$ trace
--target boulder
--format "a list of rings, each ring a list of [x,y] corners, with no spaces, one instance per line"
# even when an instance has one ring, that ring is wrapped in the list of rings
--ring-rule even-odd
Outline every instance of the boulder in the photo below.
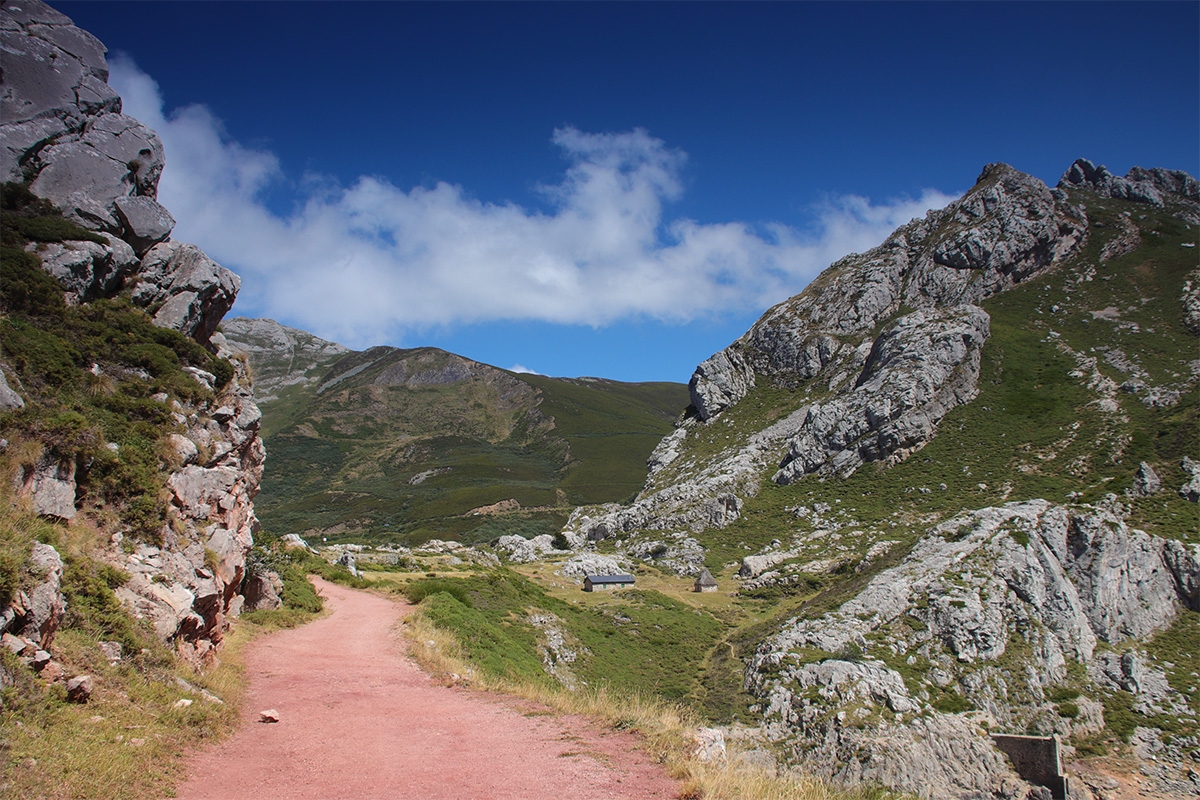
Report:
[[[14,411],[23,408],[25,404],[23,398],[8,385],[7,378],[3,369],[0,369],[0,411]]]
[[[197,246],[170,240],[153,246],[143,257],[132,295],[133,301],[140,306],[156,308],[153,316],[155,324],[180,331],[202,342],[207,342],[222,318],[232,305],[240,288],[240,278],[208,257]]]
[[[344,550],[334,563],[340,566],[343,566],[353,575],[357,577],[358,573],[354,553],[348,550]]]
[[[1161,479],[1149,464],[1142,461],[1134,478],[1131,494],[1138,497],[1147,497],[1158,493],[1162,487]]]
[[[87,703],[91,696],[94,689],[94,678],[90,675],[81,675],[68,679],[66,683],[67,699],[71,702],[82,704]]]
[[[73,519],[76,514],[75,500],[76,496],[75,467],[73,460],[61,461],[45,454],[32,468],[22,467],[18,495],[29,497],[34,512],[40,515],[66,520]]]
[[[1185,456],[1182,461],[1181,466],[1185,473],[1190,477],[1179,489],[1179,494],[1186,500],[1193,502],[1200,502],[1200,462],[1194,460],[1189,457]]]
[[[117,199],[114,203],[118,215],[122,223],[124,238],[140,256],[144,255],[151,247],[167,239],[175,224],[175,220],[166,209],[151,197],[136,196]]]
[[[693,734],[694,745],[692,751],[695,758],[704,763],[718,763],[722,764],[727,762],[727,753],[724,735],[722,731],[716,728],[703,727],[696,730]]]
[[[247,576],[243,582],[242,593],[245,599],[244,610],[248,611],[277,609],[283,606],[281,596],[283,589],[283,584],[277,573],[269,570],[261,573],[257,573]]]

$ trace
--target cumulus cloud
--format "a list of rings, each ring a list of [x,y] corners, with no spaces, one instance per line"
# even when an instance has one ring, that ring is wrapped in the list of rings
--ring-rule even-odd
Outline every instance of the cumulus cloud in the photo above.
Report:
[[[589,133],[565,126],[551,136],[569,164],[560,183],[538,187],[549,210],[530,210],[512,203],[481,202],[449,182],[404,190],[379,177],[363,176],[346,189],[318,181],[295,210],[284,216],[269,210],[263,192],[283,176],[275,155],[233,142],[210,110],[196,104],[166,114],[158,86],[127,57],[112,57],[110,82],[124,98],[126,112],[158,131],[168,155],[158,197],[179,221],[175,237],[196,243],[244,278],[239,307],[287,321],[353,347],[400,340],[407,331],[508,319],[603,326],[635,318],[677,322],[765,307],[793,295],[836,258],[877,245],[895,227],[954,198],[931,190],[918,198],[875,204],[863,197],[833,197],[817,210],[817,226],[805,234],[779,224],[756,228],[741,222],[710,224],[665,216],[666,203],[681,196],[686,155],[640,129],[617,133]]]

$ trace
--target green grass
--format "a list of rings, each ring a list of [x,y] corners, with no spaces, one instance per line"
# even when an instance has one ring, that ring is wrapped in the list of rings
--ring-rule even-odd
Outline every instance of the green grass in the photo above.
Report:
[[[400,589],[423,609],[434,624],[451,632],[474,665],[497,678],[550,683],[537,652],[538,630],[527,620],[531,611],[547,612],[558,617],[580,655],[571,670],[590,688],[652,694],[668,700],[683,700],[696,690],[696,677],[709,649],[721,636],[725,626],[710,615],[655,591],[627,590],[582,606],[549,596],[539,585],[506,568],[454,578],[419,579]]]

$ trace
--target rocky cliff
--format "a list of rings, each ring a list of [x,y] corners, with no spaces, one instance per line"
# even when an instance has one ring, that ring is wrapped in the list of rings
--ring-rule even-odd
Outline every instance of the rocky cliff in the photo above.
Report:
[[[0,47],[4,56],[0,92],[0,174],[10,187],[20,183],[82,229],[79,235],[30,234],[24,249],[59,283],[68,310],[115,297],[89,314],[118,314],[123,302],[144,310],[158,327],[182,333],[208,350],[194,351],[171,337],[137,346],[100,348],[61,369],[84,368],[93,396],[114,407],[119,399],[153,425],[96,449],[84,439],[106,436],[119,425],[83,415],[73,423],[86,435],[77,445],[53,440],[36,449],[8,448],[17,462],[16,489],[37,512],[64,521],[82,516],[109,536],[107,558],[128,572],[130,579],[116,590],[122,601],[191,659],[201,663],[240,606],[245,560],[257,525],[252,500],[258,490],[265,454],[258,432],[260,418],[244,360],[235,359],[215,329],[239,292],[240,278],[207,257],[198,247],[169,238],[175,221],[155,198],[164,163],[163,146],[154,132],[121,112],[121,98],[108,86],[104,44],[38,0],[0,2]],[[9,330],[1,354],[13,439],[37,440],[38,413],[49,414],[75,379],[74,374],[40,375],[30,336],[54,337],[55,331],[28,308],[33,324]],[[114,507],[99,489],[100,473],[121,474],[136,469],[148,480],[140,494]],[[160,385],[153,397],[137,398],[130,382]],[[149,532],[119,515],[136,511],[151,522]],[[172,385],[177,356],[188,377]],[[156,456],[137,456],[145,444]],[[14,281],[16,260],[5,266]],[[78,312],[56,311],[59,320]]]

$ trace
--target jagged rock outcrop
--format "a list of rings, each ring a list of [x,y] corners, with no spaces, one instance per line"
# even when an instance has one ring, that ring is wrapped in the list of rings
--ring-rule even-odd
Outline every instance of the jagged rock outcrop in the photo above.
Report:
[[[205,257],[196,247],[169,240],[175,220],[155,199],[164,163],[163,146],[155,133],[138,121],[121,113],[121,99],[107,84],[108,70],[103,43],[39,0],[1,0],[0,5],[0,44],[6,56],[0,83],[0,173],[5,181],[27,181],[32,193],[53,203],[70,219],[101,234],[109,243],[67,242],[45,248],[44,267],[63,282],[70,299],[85,301],[109,295],[133,282],[137,300],[150,308],[158,324],[180,330],[205,343],[236,296],[239,278]]]
[[[978,303],[1054,268],[1079,252],[1089,237],[1089,218],[1064,189],[1084,186],[1103,195],[1180,208],[1183,216],[1195,210],[1196,181],[1181,171],[1135,169],[1119,179],[1081,159],[1055,189],[1002,163],[986,166],[974,187],[958,201],[898,228],[880,247],[837,261],[800,294],[770,309],[741,339],[698,365],[689,385],[694,411],[651,455],[649,480],[630,506],[583,509],[573,516],[566,529],[595,540],[638,530],[699,530],[726,525],[738,517],[742,501],[759,492],[764,473],[780,483],[792,483],[810,474],[847,476],[868,462],[899,462],[931,441],[944,414],[977,396],[980,351],[989,335],[988,317]],[[751,391],[764,384],[804,391],[798,408],[700,458],[690,455],[692,439],[722,438],[710,429]]]
[[[990,750],[984,719],[1008,729],[1069,733],[1070,722],[1057,714],[1045,691],[1066,677],[1068,660],[1083,662],[1099,682],[1141,693],[1142,701],[1178,713],[1192,713],[1159,673],[1133,655],[1098,649],[1099,641],[1113,645],[1166,628],[1183,608],[1197,609],[1196,583],[1200,576],[1200,547],[1154,537],[1128,527],[1114,495],[1099,507],[1072,508],[1036,500],[968,512],[931,530],[901,563],[876,575],[863,590],[832,612],[813,619],[795,618],[760,646],[747,666],[746,687],[760,698],[765,730],[771,738],[790,747],[798,762],[838,780],[878,782],[923,796],[955,796],[972,792],[1019,797],[1008,766]],[[936,710],[934,690],[962,696],[977,712],[959,715]]]
[[[159,242],[170,233],[170,215],[156,203],[157,184],[164,164],[163,147],[156,134],[136,120],[121,113],[121,98],[107,84],[106,48],[95,37],[73,25],[71,20],[38,0],[4,0],[0,39],[6,56],[0,100],[0,116],[4,121],[4,143],[0,150],[0,173],[5,181],[30,180],[33,191],[61,208],[68,216],[84,226],[121,236],[128,231],[143,241],[148,234]],[[144,217],[156,217],[157,225],[145,225]],[[130,209],[123,214],[119,203]]]
[[[31,245],[41,260],[43,268],[57,279],[63,287],[69,303],[75,304],[113,295],[121,289],[124,281],[137,267],[138,259],[130,245],[112,234],[105,233],[101,236],[108,242],[103,245],[89,241],[72,241],[61,243],[46,243],[39,246]]]
[[[931,440],[937,424],[950,408],[972,400],[977,392],[980,352],[989,332],[989,316],[977,306],[967,305],[918,312],[900,318],[879,335],[853,390],[829,402],[810,408],[776,475],[775,482],[786,483],[818,470],[847,475],[867,461],[898,461]]]
[[[170,521],[161,532],[161,545],[139,544],[128,555],[115,547],[110,556],[133,576],[117,593],[136,615],[149,617],[159,634],[178,643],[183,654],[200,662],[221,636],[227,618],[239,612],[246,557],[257,525],[252,500],[259,487],[265,453],[258,431],[261,415],[251,395],[249,374],[215,329],[235,299],[241,279],[206,256],[198,247],[169,239],[175,220],[155,199],[165,157],[158,135],[136,120],[121,113],[121,99],[107,84],[108,71],[103,43],[39,0],[0,0],[0,46],[5,54],[0,83],[0,173],[6,181],[25,181],[34,194],[53,203],[71,220],[100,234],[104,242],[68,241],[35,247],[44,269],[59,280],[70,303],[88,302],[129,288],[134,302],[146,308],[157,325],[179,330],[233,363],[233,379],[219,388],[214,375],[193,367],[186,368],[201,384],[220,391],[212,400],[186,406],[170,400],[178,428],[168,441],[183,466],[168,479]],[[35,512],[68,520],[76,514],[75,464],[47,457],[20,477],[20,492],[30,497]]]
[[[1200,182],[1185,172],[1160,168],[1148,169],[1134,167],[1123,177],[1114,175],[1103,165],[1097,166],[1087,159],[1077,159],[1060,179],[1059,186],[1086,186],[1100,196],[1129,200],[1161,207],[1165,205],[1165,198],[1173,194],[1193,200],[1200,199]]]
[[[50,545],[34,542],[26,565],[27,589],[21,589],[12,603],[0,609],[0,633],[24,639],[26,643],[13,652],[21,653],[32,644],[44,651],[50,648],[66,611],[66,602],[62,592],[63,562],[56,549]]]
[[[177,451],[183,453],[183,465],[167,479],[173,523],[164,529],[162,546],[142,544],[121,559],[121,566],[133,577],[115,592],[137,616],[149,619],[161,637],[175,641],[183,655],[201,662],[221,639],[228,619],[239,614],[243,604],[241,590],[246,571],[246,558],[258,527],[252,500],[259,490],[266,453],[258,431],[262,416],[254,402],[243,363],[234,360],[235,378],[207,412],[177,413],[188,432],[172,439]]]

